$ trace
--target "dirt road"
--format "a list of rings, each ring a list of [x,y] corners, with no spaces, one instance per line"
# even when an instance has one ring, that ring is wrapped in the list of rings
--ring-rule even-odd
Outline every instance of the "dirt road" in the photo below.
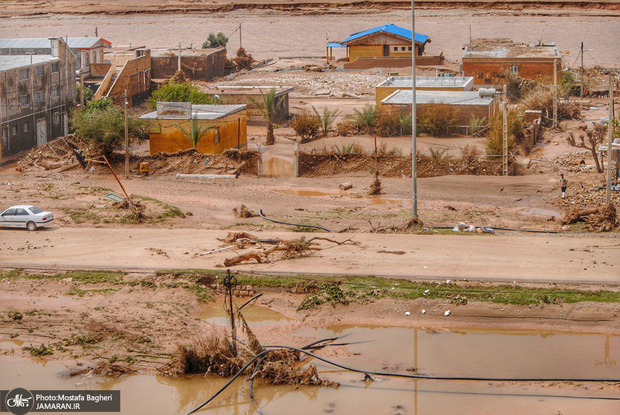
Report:
[[[382,235],[372,234],[332,235],[335,239],[342,240],[350,237],[360,245],[332,246],[327,243],[321,243],[324,249],[310,256],[267,264],[251,264],[234,267],[239,270],[268,272],[376,275],[416,279],[462,279],[495,281],[597,283],[615,285],[620,284],[620,257],[614,254],[620,245],[617,238],[588,237],[516,236],[458,235]],[[224,259],[237,255],[233,250],[202,256],[201,252],[224,246],[216,238],[226,237],[227,232],[215,230],[126,228],[122,229],[74,228],[54,228],[35,232],[4,230],[0,233],[0,262],[6,267],[84,268],[123,269],[165,269],[194,268],[209,269],[220,267]],[[271,232],[257,232],[260,237],[294,239],[304,235],[299,233]]]

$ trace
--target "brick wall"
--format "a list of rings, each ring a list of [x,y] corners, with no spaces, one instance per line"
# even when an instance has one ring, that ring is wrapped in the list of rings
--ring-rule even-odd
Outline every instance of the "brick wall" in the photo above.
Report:
[[[473,76],[475,85],[492,85],[505,84],[507,79],[505,75],[509,73],[512,65],[517,66],[518,70],[518,76],[523,79],[538,80],[544,82],[552,82],[554,73],[553,64],[553,60],[539,60],[535,61],[513,60],[485,60],[463,59],[462,69],[466,76]],[[557,59],[558,69],[558,77],[561,77],[561,61]]]
[[[198,56],[193,55],[187,56],[181,56],[181,67],[186,77],[191,80],[197,80],[208,81],[225,75],[226,49],[220,49],[204,55]],[[152,57],[152,77],[156,79],[163,79],[171,77],[177,72],[178,66],[178,55],[173,55],[169,56],[158,56]]]
[[[108,94],[115,104],[122,105],[124,101],[123,97],[126,90],[130,98],[130,106],[134,99],[145,97],[149,93],[151,86],[151,61],[150,50],[143,50],[143,55],[127,61],[124,66],[119,72],[117,77]]]

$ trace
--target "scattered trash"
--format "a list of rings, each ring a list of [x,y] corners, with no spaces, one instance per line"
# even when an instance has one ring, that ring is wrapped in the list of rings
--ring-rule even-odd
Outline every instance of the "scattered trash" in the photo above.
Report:
[[[343,190],[348,190],[354,187],[353,186],[350,182],[346,182],[339,185],[339,189],[345,191]]]
[[[451,282],[451,280],[446,280],[446,284],[450,284]]]
[[[425,290],[423,294],[426,295],[428,295],[430,292],[430,290],[426,289],[428,290]]]
[[[422,314],[426,314],[426,310],[424,308],[421,312]]]
[[[450,312],[452,311],[448,310],[444,312],[444,316],[448,316],[452,313]]]
[[[410,312],[408,311],[406,311],[405,314],[406,316],[410,316]]]

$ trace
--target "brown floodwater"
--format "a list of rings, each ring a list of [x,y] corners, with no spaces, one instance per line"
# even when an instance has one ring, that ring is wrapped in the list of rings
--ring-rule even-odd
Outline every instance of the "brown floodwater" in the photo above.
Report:
[[[273,190],[273,192],[292,195],[301,196],[315,197],[324,196],[330,196],[344,194],[340,191],[322,190],[301,188],[297,189],[277,189]]]
[[[602,414],[617,415],[620,411],[620,400],[604,399],[610,397],[620,398],[620,387],[591,384],[586,386],[489,382],[410,380],[375,376],[375,382],[364,382],[361,374],[344,371],[312,360],[318,367],[320,375],[340,383],[339,388],[255,385],[255,401],[250,400],[247,380],[239,379],[200,413],[217,414],[317,414],[322,413],[345,414],[552,414]],[[341,341],[350,343],[345,354],[338,351],[332,359],[343,364],[369,370],[402,372],[417,365],[420,373],[440,375],[523,377],[590,377],[605,378],[620,377],[620,336],[529,332],[447,331],[377,327],[350,327],[299,328],[291,334],[305,338],[321,338],[335,335],[344,336]],[[30,389],[86,389],[121,390],[122,414],[172,414],[185,413],[209,397],[227,381],[216,377],[193,376],[177,379],[149,374],[127,375],[115,378],[90,375],[68,376],[68,371],[75,366],[52,361],[47,362],[4,355],[0,357],[0,389],[23,387]],[[254,321],[266,317],[263,311],[255,310]],[[0,347],[7,351],[17,344],[2,342]],[[268,317],[279,322],[277,314]],[[203,318],[210,318],[207,309]]]
[[[267,325],[271,325],[284,322],[291,320],[284,315],[268,308],[250,304],[249,304],[243,308],[243,318],[253,327]],[[227,326],[229,317],[221,302],[211,302],[197,315],[207,323],[219,326]]]

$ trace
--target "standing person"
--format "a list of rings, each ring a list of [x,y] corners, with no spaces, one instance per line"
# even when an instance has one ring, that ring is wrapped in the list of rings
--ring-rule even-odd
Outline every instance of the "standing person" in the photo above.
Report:
[[[565,195],[568,182],[568,180],[563,176],[565,175],[561,174],[561,181],[560,179],[561,187],[561,198],[564,199],[565,199]]]

